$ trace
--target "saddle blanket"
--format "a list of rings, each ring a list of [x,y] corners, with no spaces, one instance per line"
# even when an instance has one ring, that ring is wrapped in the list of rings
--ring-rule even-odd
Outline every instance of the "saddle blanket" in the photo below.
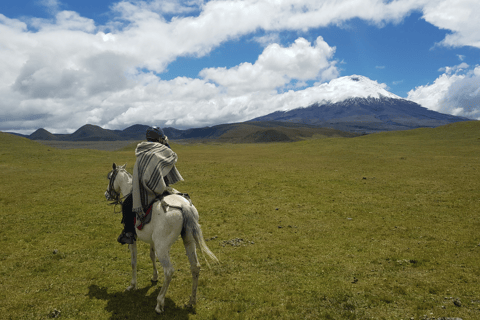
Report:
[[[169,188],[166,192],[156,199],[150,204],[142,220],[138,214],[137,214],[134,221],[135,225],[138,230],[142,230],[144,226],[150,222],[152,216],[151,214],[153,209],[153,205],[159,201],[160,201],[163,209],[166,212],[170,206],[171,207],[181,209],[183,205],[186,205],[185,200],[187,200],[191,206],[192,204],[189,195],[184,193],[179,192],[173,188]],[[175,197],[172,195],[178,195],[182,197]]]

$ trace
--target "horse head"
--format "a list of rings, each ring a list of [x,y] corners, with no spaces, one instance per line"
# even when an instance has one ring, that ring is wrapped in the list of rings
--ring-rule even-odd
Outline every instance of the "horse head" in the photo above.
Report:
[[[111,204],[122,204],[122,199],[119,194],[127,195],[131,190],[131,175],[125,170],[126,164],[122,166],[118,166],[113,162],[112,169],[108,174],[107,177],[109,181],[106,192],[105,191],[105,196],[108,201],[115,201]]]

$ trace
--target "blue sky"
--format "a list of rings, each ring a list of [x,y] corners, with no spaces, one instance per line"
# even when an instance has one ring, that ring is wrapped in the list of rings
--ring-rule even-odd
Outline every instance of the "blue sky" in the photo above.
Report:
[[[88,123],[112,129],[122,129],[137,123],[176,127],[181,129],[248,120],[274,111],[303,107],[309,100],[304,98],[317,87],[337,78],[356,74],[364,76],[383,85],[388,91],[433,110],[478,119],[480,115],[480,23],[476,18],[480,12],[480,5],[477,0],[451,1],[446,0],[398,1],[360,0],[324,1],[313,0],[253,1],[152,0],[123,2],[98,1],[19,0],[0,4],[0,93],[4,98],[0,103],[0,130],[30,133],[41,127],[56,133],[71,132]]]

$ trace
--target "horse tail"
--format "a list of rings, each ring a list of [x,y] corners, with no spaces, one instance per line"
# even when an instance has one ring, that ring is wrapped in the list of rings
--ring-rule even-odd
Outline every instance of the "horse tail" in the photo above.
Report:
[[[183,239],[187,233],[191,232],[192,235],[197,245],[205,258],[206,263],[210,268],[210,266],[206,258],[207,256],[213,261],[217,263],[220,261],[218,259],[208,247],[205,242],[199,221],[199,215],[194,205],[182,205],[183,225],[181,234]]]

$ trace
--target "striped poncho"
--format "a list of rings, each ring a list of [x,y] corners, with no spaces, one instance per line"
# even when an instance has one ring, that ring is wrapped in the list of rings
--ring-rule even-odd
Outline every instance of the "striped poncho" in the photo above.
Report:
[[[182,177],[175,166],[178,158],[175,152],[161,143],[153,142],[142,142],[137,145],[135,152],[137,159],[134,167],[133,178],[133,188],[132,192],[133,200],[133,211],[143,217],[147,207],[157,196],[162,194],[166,190],[166,185],[163,178],[165,177],[169,185],[173,184],[179,181],[183,181]]]

